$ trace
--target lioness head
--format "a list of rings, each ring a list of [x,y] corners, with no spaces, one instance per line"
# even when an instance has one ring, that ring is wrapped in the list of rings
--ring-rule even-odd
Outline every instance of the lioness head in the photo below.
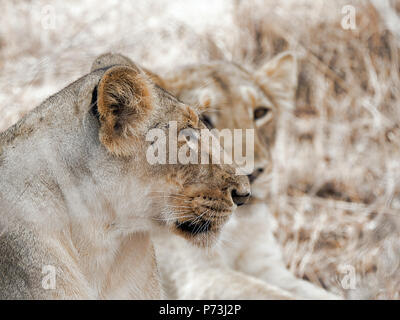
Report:
[[[168,144],[177,137],[171,136],[169,128],[172,122],[176,126],[177,132],[189,128],[195,133],[203,129],[207,129],[196,109],[178,100],[172,95],[154,83],[154,76],[140,68],[128,59],[117,55],[102,55],[93,63],[92,70],[107,68],[97,87],[97,91],[92,110],[99,123],[99,139],[110,154],[126,163],[124,168],[127,178],[131,175],[149,189],[151,207],[154,212],[153,221],[159,224],[166,225],[174,232],[187,238],[198,245],[207,245],[237,206],[243,204],[251,194],[248,178],[244,176],[236,176],[234,166],[220,164],[196,164],[168,163],[164,164],[150,163],[146,156],[153,142],[146,139],[151,130],[164,133],[166,138],[163,143]],[[177,141],[178,145],[189,144],[189,141]]]
[[[254,144],[254,170],[249,176],[251,186],[252,196],[261,199],[266,196],[271,175],[272,162],[271,157],[271,149],[275,142],[276,133],[279,116],[285,109],[289,110],[293,107],[297,82],[296,58],[289,52],[278,55],[255,72],[249,72],[237,64],[226,62],[214,62],[206,64],[186,67],[173,71],[164,77],[163,82],[166,87],[181,100],[192,105],[206,106],[206,110],[202,115],[202,120],[209,128],[226,129],[254,129],[255,133]],[[225,149],[235,148],[235,145],[230,145],[223,141]]]

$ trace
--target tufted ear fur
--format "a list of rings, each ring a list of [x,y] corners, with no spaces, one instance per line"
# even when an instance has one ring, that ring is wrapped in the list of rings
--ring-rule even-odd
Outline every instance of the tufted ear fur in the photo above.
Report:
[[[144,74],[137,68],[125,66],[114,66],[107,70],[100,81],[97,90],[97,108],[100,124],[100,130],[99,134],[100,140],[107,149],[112,153],[118,156],[129,156],[133,154],[135,147],[139,131],[148,117],[152,108],[152,90],[151,85]]]
[[[293,104],[294,103],[297,86],[297,60],[295,56],[292,52],[283,52],[264,64],[256,73],[256,80],[259,84],[275,101],[280,106],[291,109],[295,108]]]

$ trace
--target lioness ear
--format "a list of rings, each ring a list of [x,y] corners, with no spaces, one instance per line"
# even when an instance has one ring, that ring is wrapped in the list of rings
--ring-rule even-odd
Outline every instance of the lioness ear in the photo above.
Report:
[[[95,70],[115,65],[135,66],[135,65],[132,60],[125,56],[117,53],[106,53],[97,57],[93,63],[92,64],[91,68],[91,72]]]
[[[100,125],[99,137],[104,146],[112,153],[118,156],[129,156],[133,153],[139,132],[153,107],[152,104],[152,89],[150,83],[137,67],[136,69],[126,66],[115,66],[106,71],[99,83],[97,91],[97,103]]]
[[[256,80],[274,99],[279,106],[286,107],[292,109],[294,108],[294,103],[297,84],[297,61],[295,55],[291,52],[283,52],[272,59],[262,66],[261,69],[256,72]]]

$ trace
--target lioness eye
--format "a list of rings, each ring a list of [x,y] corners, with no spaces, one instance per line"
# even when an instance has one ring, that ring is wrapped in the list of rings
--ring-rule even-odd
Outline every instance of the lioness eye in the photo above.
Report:
[[[254,120],[257,120],[262,118],[267,115],[270,111],[272,109],[262,106],[258,106],[254,111]]]
[[[206,115],[202,115],[201,118],[201,119],[209,130],[213,129],[214,127],[212,123],[210,118]]]

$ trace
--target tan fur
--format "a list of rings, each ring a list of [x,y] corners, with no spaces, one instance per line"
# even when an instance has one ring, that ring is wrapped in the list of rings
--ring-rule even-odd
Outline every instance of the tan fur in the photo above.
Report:
[[[73,83],[48,99],[8,130],[0,134],[0,177],[0,299],[60,299],[97,299],[162,298],[150,232],[165,229],[183,236],[195,244],[206,246],[215,238],[235,207],[231,194],[233,189],[249,192],[249,185],[245,178],[234,176],[234,167],[225,165],[150,165],[145,156],[149,143],[145,140],[146,132],[155,127],[164,128],[172,120],[177,121],[179,127],[185,128],[188,122],[196,123],[203,128],[195,111],[164,90],[154,85],[143,70],[132,63],[129,67],[125,64],[97,69]],[[200,234],[186,231],[179,222],[190,214],[194,220],[204,211],[203,206],[212,206],[213,210],[203,219],[211,226],[209,230]],[[42,286],[43,266],[53,266],[56,271],[56,287],[47,289]],[[191,209],[184,212],[171,209],[186,203],[187,199],[193,199]],[[210,186],[218,190],[218,195],[210,195]],[[203,199],[206,193],[211,199]]]
[[[210,119],[214,127],[221,130],[226,128],[231,129],[255,129],[256,133],[254,143],[255,171],[262,169],[262,173],[258,175],[252,186],[252,195],[259,199],[265,198],[269,189],[270,175],[272,167],[271,150],[274,145],[278,122],[282,119],[282,114],[294,108],[293,104],[296,85],[296,64],[294,56],[290,53],[285,53],[268,62],[255,73],[251,73],[236,64],[221,61],[195,66],[188,66],[172,71],[164,76],[164,82],[167,88],[183,101],[196,106],[204,111],[203,115]],[[269,110],[267,115],[260,124],[253,119],[254,111],[260,107],[265,107]],[[224,147],[228,149],[236,147],[228,145],[224,142]]]

